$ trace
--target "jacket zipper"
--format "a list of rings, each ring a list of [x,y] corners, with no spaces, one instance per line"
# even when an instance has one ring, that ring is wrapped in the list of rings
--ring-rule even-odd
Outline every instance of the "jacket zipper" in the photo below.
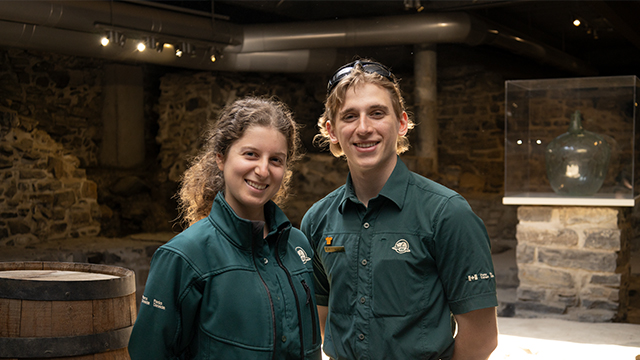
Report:
[[[293,281],[289,272],[287,268],[283,265],[277,250],[276,253],[276,258],[278,265],[282,268],[286,275],[292,290],[296,304],[299,323],[299,331],[301,351],[301,355],[300,360],[305,358],[304,353],[305,355],[304,346],[304,336],[302,324],[302,319],[300,305],[296,290]],[[282,231],[277,240],[276,245],[276,249],[279,249],[279,245],[281,237]]]
[[[317,339],[316,322],[315,313],[312,300],[311,297],[311,290],[304,279],[302,279],[301,282],[304,288],[307,295],[306,302],[307,306],[308,304],[309,306],[312,322],[312,330],[313,328],[312,337],[312,345],[316,345],[317,341],[315,340]]]
[[[277,338],[276,317],[274,307],[270,291],[266,283],[260,273],[259,269],[256,266],[256,271],[267,293],[272,316],[273,338],[273,349],[272,360],[276,360],[276,354]],[[252,245],[252,257],[255,261],[254,251]]]

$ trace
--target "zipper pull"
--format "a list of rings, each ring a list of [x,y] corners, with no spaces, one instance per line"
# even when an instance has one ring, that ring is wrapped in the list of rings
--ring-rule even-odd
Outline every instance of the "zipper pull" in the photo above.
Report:
[[[311,291],[305,280],[303,279],[301,282],[305,290],[307,296],[306,299],[306,304],[310,304],[309,303],[311,300]]]

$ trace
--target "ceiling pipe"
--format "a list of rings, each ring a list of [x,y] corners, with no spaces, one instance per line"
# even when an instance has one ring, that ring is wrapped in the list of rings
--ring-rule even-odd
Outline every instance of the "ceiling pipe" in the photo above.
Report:
[[[212,22],[210,17],[175,12],[155,7],[143,6],[140,1],[133,3],[109,1],[0,1],[0,45],[133,62],[148,62],[171,66],[208,70],[283,72],[328,72],[336,67],[336,48],[403,45],[414,44],[460,43],[472,46],[486,44],[499,47],[581,75],[593,75],[596,71],[579,60],[546,45],[522,39],[465,13],[441,13],[340,20],[249,25],[242,26],[219,20]],[[148,51],[143,53],[130,49],[129,40],[122,49],[115,45],[104,49],[98,43],[97,36],[109,28],[143,34],[151,34],[224,47],[224,58],[211,64],[207,56],[177,58],[171,54],[160,54]]]
[[[151,51],[139,52],[136,48],[136,44],[128,39],[123,47],[117,46],[104,47],[100,45],[95,34],[40,26],[0,21],[0,45],[31,50],[52,52],[76,56],[94,57],[124,62],[138,62],[200,70],[217,71],[231,71],[300,73],[316,71],[331,71],[338,56],[336,49],[310,49],[242,54],[229,54],[212,63],[207,54],[200,54],[194,57],[186,56],[179,58],[175,56],[172,47],[161,52]]]

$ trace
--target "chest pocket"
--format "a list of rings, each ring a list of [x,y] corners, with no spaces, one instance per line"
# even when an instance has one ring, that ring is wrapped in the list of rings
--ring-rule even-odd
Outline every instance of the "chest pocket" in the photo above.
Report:
[[[438,282],[434,262],[420,238],[403,234],[385,234],[374,241],[372,255],[373,280],[372,289],[372,309],[375,314],[383,316],[401,316],[424,310],[429,300],[429,295]]]

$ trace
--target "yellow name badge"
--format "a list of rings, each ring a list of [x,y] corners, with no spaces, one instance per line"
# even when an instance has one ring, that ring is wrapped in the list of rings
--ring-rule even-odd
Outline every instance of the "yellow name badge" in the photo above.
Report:
[[[325,252],[331,253],[332,252],[344,252],[345,250],[344,246],[325,246],[324,248]]]
[[[325,238],[326,244],[324,247],[325,252],[329,252],[327,253],[334,252],[344,252],[345,250],[344,246],[331,246],[333,239],[332,237],[327,237]]]

